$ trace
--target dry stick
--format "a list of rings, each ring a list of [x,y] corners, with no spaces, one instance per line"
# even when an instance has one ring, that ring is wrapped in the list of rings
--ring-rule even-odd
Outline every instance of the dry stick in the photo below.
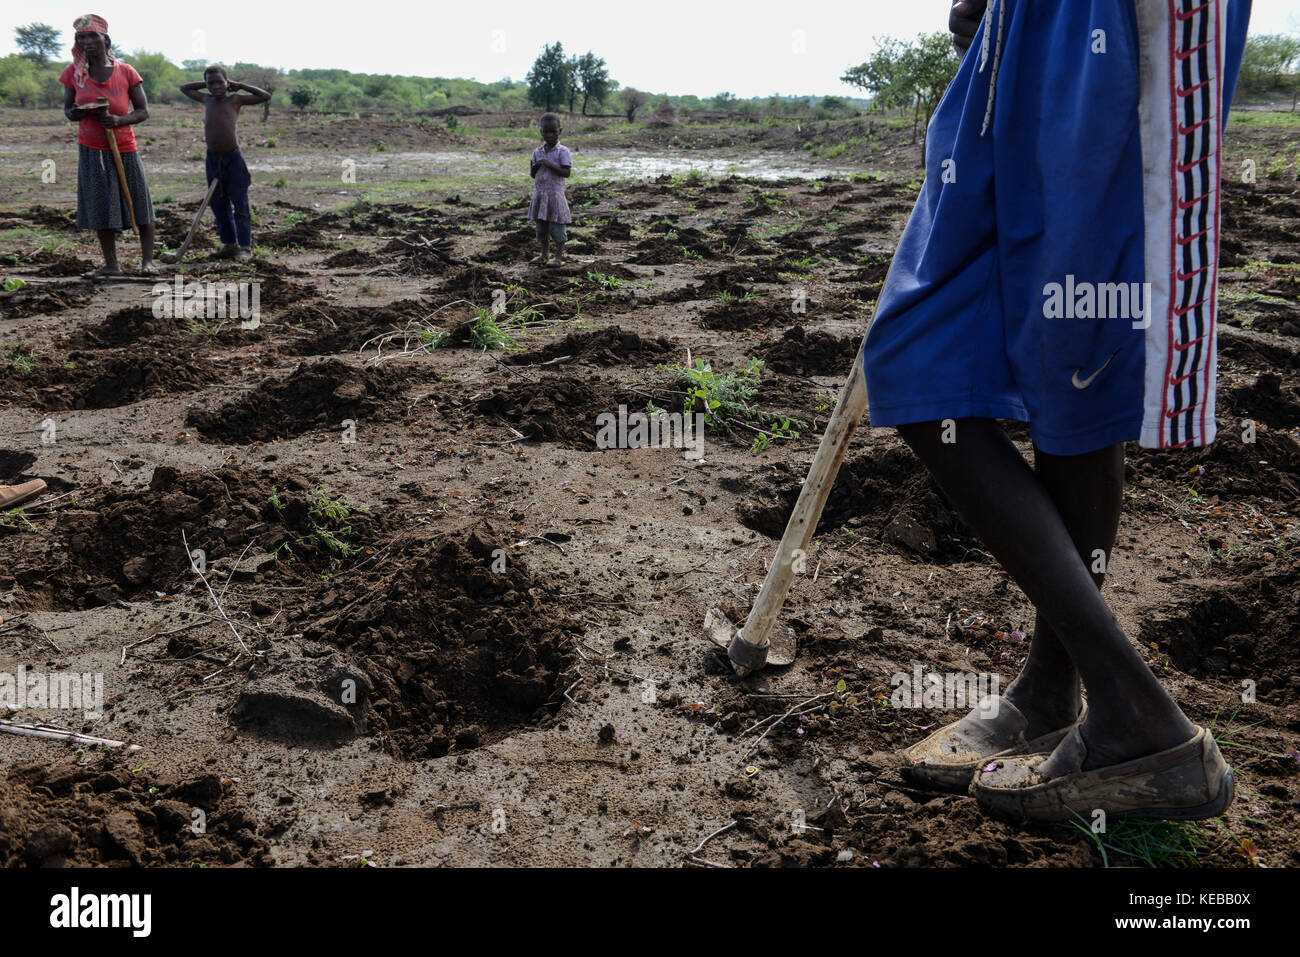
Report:
[[[19,723],[0,718],[0,733],[5,733],[28,737],[70,741],[74,743],[116,748],[122,746],[124,742],[82,734],[53,726]]]
[[[214,177],[211,182],[180,248],[174,253],[163,255],[162,260],[167,263],[179,263],[188,249],[201,219],[208,206],[220,180]]]
[[[226,582],[219,597],[223,598],[242,559],[256,539],[253,539],[248,542],[237,560],[232,566]]]
[[[707,836],[693,849],[687,854],[692,855],[697,854],[705,845],[711,839],[735,827],[740,823],[739,818],[713,832]]]
[[[182,539],[186,556],[191,568],[201,579],[221,617],[230,628],[243,651],[251,655],[254,654],[247,646],[232,622],[225,612],[205,575],[195,567],[190,557],[190,552],[184,528],[182,528]]]
[[[814,697],[793,706],[773,723],[746,749],[746,753],[753,750],[764,738],[784,720],[795,712],[804,705],[809,704],[819,699],[832,696],[835,692],[828,692]],[[761,721],[753,727],[755,728],[764,723]]]

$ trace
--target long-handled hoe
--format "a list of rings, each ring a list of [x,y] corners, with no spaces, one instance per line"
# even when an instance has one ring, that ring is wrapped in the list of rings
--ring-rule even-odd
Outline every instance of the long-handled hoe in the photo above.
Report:
[[[795,659],[796,641],[789,629],[774,630],[774,624],[792,584],[797,569],[805,560],[806,552],[855,430],[867,407],[867,396],[863,368],[863,354],[861,345],[848,380],[843,388],[757,599],[742,628],[738,631],[719,608],[711,608],[705,618],[704,627],[709,640],[728,650],[728,656],[737,675],[746,676],[769,664],[788,665]]]

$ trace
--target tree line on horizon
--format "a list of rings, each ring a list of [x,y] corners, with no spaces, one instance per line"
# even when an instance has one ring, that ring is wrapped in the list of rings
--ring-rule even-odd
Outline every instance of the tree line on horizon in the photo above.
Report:
[[[282,69],[250,63],[223,64],[233,77],[268,90],[300,111],[347,112],[366,110],[443,114],[454,127],[456,112],[522,112],[536,108],[588,115],[590,110],[614,111],[632,123],[643,108],[650,109],[650,122],[668,125],[681,113],[715,112],[755,122],[762,117],[804,117],[826,119],[855,115],[863,109],[911,111],[915,134],[923,129],[956,70],[958,62],[946,33],[931,33],[909,41],[878,37],[876,51],[864,63],[846,69],[841,81],[865,91],[866,98],[775,95],[742,99],[726,91],[710,96],[653,94],[617,83],[604,60],[591,51],[567,57],[560,42],[545,45],[522,83],[506,78],[488,83],[468,79],[355,73],[344,69]],[[31,23],[14,30],[19,53],[0,58],[0,103],[23,108],[55,108],[62,104],[63,90],[57,79],[67,61],[59,30],[46,24]],[[1293,111],[1300,96],[1300,36],[1259,35],[1249,37],[1238,88],[1249,97],[1281,92],[1291,97]],[[188,103],[177,87],[202,78],[208,60],[190,59],[175,65],[162,54],[140,50],[122,56],[141,73],[147,98],[153,103]],[[269,116],[270,103],[264,107],[263,120]]]

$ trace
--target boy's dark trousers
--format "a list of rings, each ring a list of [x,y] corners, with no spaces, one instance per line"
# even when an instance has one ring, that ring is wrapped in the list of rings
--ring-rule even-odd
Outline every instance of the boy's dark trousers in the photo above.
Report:
[[[222,155],[209,150],[206,155],[206,179],[209,184],[215,177],[219,184],[211,199],[211,206],[216,222],[219,236],[223,244],[235,244],[248,249],[252,246],[251,229],[251,214],[249,205],[248,192],[251,182],[251,176],[240,151],[237,149]]]

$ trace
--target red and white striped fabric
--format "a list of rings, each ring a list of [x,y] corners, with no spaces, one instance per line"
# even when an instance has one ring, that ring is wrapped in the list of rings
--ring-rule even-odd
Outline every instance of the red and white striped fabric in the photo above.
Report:
[[[1145,395],[1141,445],[1157,449],[1207,445],[1216,435],[1215,410],[1217,286],[1220,223],[1222,134],[1226,118],[1223,101],[1223,77],[1228,0],[1135,0],[1142,44],[1140,116],[1143,153],[1146,275],[1151,294],[1146,343]]]

